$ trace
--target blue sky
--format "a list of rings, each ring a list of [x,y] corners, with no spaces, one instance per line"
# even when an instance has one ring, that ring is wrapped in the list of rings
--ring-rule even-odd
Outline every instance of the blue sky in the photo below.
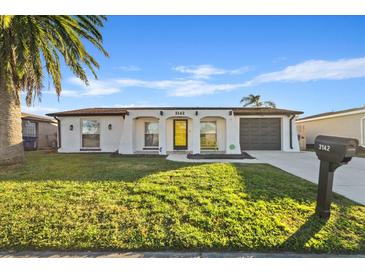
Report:
[[[357,107],[365,105],[365,17],[345,16],[211,16],[109,16],[103,32],[105,47],[110,54],[110,58],[105,58],[94,49],[90,48],[91,53],[95,55],[101,66],[98,81],[91,81],[87,88],[74,77],[67,68],[63,66],[63,92],[59,100],[52,89],[44,89],[41,102],[35,102],[33,107],[29,109],[23,106],[23,111],[41,114],[49,112],[88,107],[153,106],[239,106],[241,98],[251,93],[261,95],[264,100],[272,100],[281,108],[301,110],[307,115],[328,111]]]

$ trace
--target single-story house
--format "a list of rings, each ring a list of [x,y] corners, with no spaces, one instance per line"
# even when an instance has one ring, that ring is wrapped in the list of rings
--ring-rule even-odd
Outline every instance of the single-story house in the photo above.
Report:
[[[345,137],[354,138],[358,140],[360,145],[364,147],[365,145],[365,106],[363,107],[350,109],[332,112],[328,112],[310,116],[299,119],[296,122],[301,131],[305,132],[306,143],[308,147],[313,146],[316,136],[321,135],[329,135]]]
[[[22,131],[24,148],[27,150],[48,149],[57,147],[57,121],[51,118],[27,113],[21,113],[22,125]]]
[[[78,152],[117,152],[121,154],[153,153],[165,155],[176,151],[197,154],[205,152],[211,152],[233,154],[237,154],[244,150],[268,150],[299,151],[297,135],[295,124],[296,117],[303,112],[283,109],[269,108],[206,107],[142,107],[138,108],[89,108],[46,114],[55,118],[58,122],[59,152],[69,153]]]

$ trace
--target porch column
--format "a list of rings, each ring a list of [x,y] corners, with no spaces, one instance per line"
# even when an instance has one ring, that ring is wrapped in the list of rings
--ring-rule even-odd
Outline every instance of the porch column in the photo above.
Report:
[[[239,135],[240,133],[239,127],[240,128],[239,122],[239,118],[233,117],[235,116],[231,116],[227,118],[226,119],[226,153],[229,154],[240,154],[241,152]]]
[[[133,148],[134,141],[133,143],[134,128],[133,123],[134,123],[133,118],[132,118],[129,116],[125,116],[125,121],[124,119],[123,127],[119,149],[119,153],[122,154],[132,154],[134,153]]]
[[[159,119],[159,154],[162,155],[166,155],[166,119],[165,117],[161,116]]]
[[[200,120],[199,116],[193,116],[192,121],[192,142],[193,154],[199,154],[200,152]]]

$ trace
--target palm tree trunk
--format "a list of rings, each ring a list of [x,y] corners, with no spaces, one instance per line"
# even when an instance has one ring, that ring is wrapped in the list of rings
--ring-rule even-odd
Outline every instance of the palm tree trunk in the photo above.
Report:
[[[18,95],[14,92],[8,91],[5,84],[4,77],[0,77],[0,165],[8,165],[20,163],[24,162],[24,153],[22,137],[21,109],[19,100]]]

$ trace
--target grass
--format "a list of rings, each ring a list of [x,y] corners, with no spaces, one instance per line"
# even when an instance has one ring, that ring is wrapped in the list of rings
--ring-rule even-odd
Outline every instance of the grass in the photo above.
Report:
[[[357,152],[357,157],[365,158],[365,148],[363,147],[359,147],[358,151]]]
[[[349,253],[365,253],[365,207],[335,194],[331,217],[327,222],[319,219],[314,215],[316,186],[306,181],[268,165],[256,164],[195,164],[171,162],[160,157],[150,156],[113,157],[109,155],[85,154],[74,154],[70,155],[39,152],[28,152],[25,166],[0,168],[0,249],[110,250],[230,250],[253,251],[279,251]]]

